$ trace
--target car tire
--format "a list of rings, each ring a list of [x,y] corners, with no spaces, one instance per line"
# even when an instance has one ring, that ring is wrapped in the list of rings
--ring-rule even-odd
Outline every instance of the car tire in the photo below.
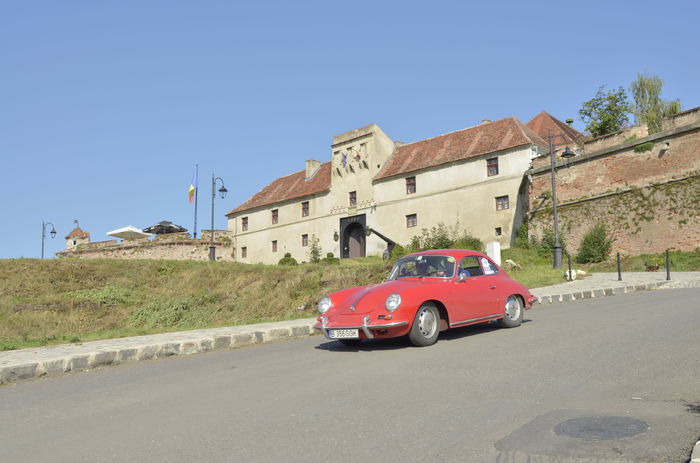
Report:
[[[357,346],[360,344],[361,340],[359,339],[339,339],[338,341],[342,344],[346,346]]]
[[[409,334],[409,338],[413,345],[420,347],[424,347],[434,344],[437,340],[439,335],[440,317],[438,310],[432,303],[427,303],[420,306],[414,318],[413,324]]]
[[[524,309],[521,300],[518,296],[513,295],[509,296],[504,305],[504,316],[499,321],[499,326],[506,328],[513,328],[519,326],[523,320]]]

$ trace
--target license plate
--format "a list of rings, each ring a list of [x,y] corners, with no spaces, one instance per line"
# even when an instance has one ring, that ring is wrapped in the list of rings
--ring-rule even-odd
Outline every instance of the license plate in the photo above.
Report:
[[[338,339],[359,339],[359,329],[335,329],[328,331],[329,338]]]

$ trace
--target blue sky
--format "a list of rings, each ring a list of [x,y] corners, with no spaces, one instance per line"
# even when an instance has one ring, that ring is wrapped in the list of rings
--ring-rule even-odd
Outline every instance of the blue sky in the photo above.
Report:
[[[375,122],[393,139],[410,142],[478,124],[482,120],[515,116],[525,122],[544,109],[562,120],[573,117],[579,130],[584,130],[577,110],[602,85],[627,88],[638,72],[647,71],[664,79],[664,98],[680,98],[684,109],[700,106],[697,21],[700,17],[700,3],[694,1],[480,2],[384,2],[84,1],[26,1],[0,2],[0,151],[4,192],[0,217],[0,258],[40,257],[42,220],[54,223],[59,236],[46,242],[46,256],[63,249],[74,219],[97,241],[108,239],[106,232],[130,224],[141,228],[166,219],[193,229],[193,207],[187,202],[187,191],[196,163],[200,169],[199,229],[211,227],[211,173],[223,178],[230,194],[216,203],[216,228],[225,228],[224,215],[276,178],[303,169],[305,159],[330,160],[331,136]]]

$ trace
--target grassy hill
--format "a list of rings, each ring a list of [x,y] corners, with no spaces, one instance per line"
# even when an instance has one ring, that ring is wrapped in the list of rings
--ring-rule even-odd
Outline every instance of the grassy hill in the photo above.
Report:
[[[95,259],[85,260],[64,258],[47,260],[25,259],[0,260],[0,350],[162,332],[312,317],[316,317],[315,303],[324,295],[343,288],[382,282],[391,266],[378,258],[343,259],[340,265],[306,264],[293,267],[253,265],[217,262]],[[512,259],[523,265],[523,270],[511,271],[510,276],[531,288],[563,282],[564,269],[553,270],[549,259],[540,257],[533,250],[510,249],[503,251],[503,259]],[[673,253],[674,270],[700,270],[700,249],[690,253]],[[660,256],[641,256],[624,260],[624,271],[643,271],[643,263],[654,260],[661,262]],[[614,263],[596,265],[595,271],[615,271]]]

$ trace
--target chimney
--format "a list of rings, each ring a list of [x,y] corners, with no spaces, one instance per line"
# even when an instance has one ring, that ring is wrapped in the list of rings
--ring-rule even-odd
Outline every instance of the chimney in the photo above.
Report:
[[[320,167],[321,163],[320,161],[311,159],[312,160],[306,160],[306,173],[305,177],[307,180],[314,176],[314,175]]]

